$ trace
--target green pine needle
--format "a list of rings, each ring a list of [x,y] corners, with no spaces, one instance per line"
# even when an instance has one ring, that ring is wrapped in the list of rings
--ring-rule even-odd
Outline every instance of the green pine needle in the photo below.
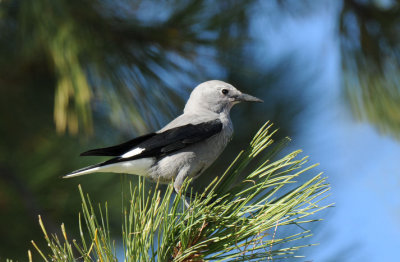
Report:
[[[221,177],[214,179],[204,191],[190,200],[189,209],[184,206],[184,197],[190,188],[190,180],[186,181],[180,194],[175,194],[171,183],[163,195],[157,186],[149,192],[145,187],[145,181],[140,178],[138,184],[130,187],[130,201],[123,209],[122,241],[125,261],[226,261],[230,260],[241,261],[266,261],[291,257],[298,257],[298,249],[313,245],[298,241],[312,235],[306,224],[321,220],[315,217],[316,213],[329,206],[321,203],[328,195],[329,186],[322,174],[318,174],[303,183],[299,183],[295,180],[311,172],[316,165],[306,166],[307,158],[296,158],[300,151],[295,151],[275,161],[270,160],[290,141],[286,139],[267,151],[273,142],[270,137],[276,132],[270,132],[271,124],[266,123],[258,132],[246,150],[242,151]],[[64,224],[62,226],[63,242],[55,235],[49,237],[39,216],[39,221],[51,252],[46,254],[33,242],[34,247],[45,261],[70,261],[78,258],[84,261],[117,261],[115,243],[110,234],[107,204],[96,213],[88,196],[85,196],[79,185],[82,203],[83,224],[79,215],[80,240],[69,240]],[[260,164],[249,170],[249,163],[261,160]],[[281,229],[291,225],[289,234]]]

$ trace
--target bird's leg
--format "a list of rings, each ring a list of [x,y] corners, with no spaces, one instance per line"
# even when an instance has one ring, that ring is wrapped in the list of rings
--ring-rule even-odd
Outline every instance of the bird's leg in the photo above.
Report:
[[[181,186],[180,186],[176,184],[178,183],[174,182],[174,189],[176,193],[176,194],[180,195],[181,193],[180,188],[181,190]]]
[[[174,187],[175,191],[177,194],[181,194],[181,187],[180,183],[176,183],[177,181],[177,179],[174,183]],[[195,199],[196,195],[196,193],[192,193],[192,191],[188,192],[189,191],[185,192],[185,197],[187,197],[191,199]],[[204,198],[206,197],[201,197],[202,200],[206,199]]]
[[[175,179],[174,185],[174,189],[177,195],[181,195],[181,184],[179,183],[175,183],[178,181],[176,180]],[[189,208],[190,205],[186,198],[186,196],[183,196],[183,198],[186,208]]]

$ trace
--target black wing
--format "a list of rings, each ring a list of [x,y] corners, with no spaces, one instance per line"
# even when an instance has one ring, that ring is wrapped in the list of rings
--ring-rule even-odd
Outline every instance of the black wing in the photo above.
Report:
[[[222,130],[222,124],[219,119],[211,121],[205,122],[196,125],[190,124],[170,129],[160,133],[153,133],[146,135],[137,138],[116,146],[91,150],[80,154],[86,156],[91,155],[116,156],[120,156],[136,148],[141,148],[143,151],[131,157],[124,158],[120,157],[114,158],[105,162],[108,164],[123,161],[132,160],[145,157],[159,157],[178,150],[190,145],[206,139],[218,133]]]
[[[141,143],[154,136],[158,134],[155,133],[150,133],[133,139],[121,144],[109,147],[104,148],[100,148],[87,151],[80,154],[80,156],[119,156],[123,154],[133,148],[134,148]]]
[[[167,130],[161,133],[159,133],[147,140],[141,143],[137,147],[145,149],[141,153],[132,157],[127,159],[131,160],[144,157],[159,157],[178,150],[183,148],[189,145],[202,141],[218,133],[222,130],[222,124],[219,119],[194,125],[190,124],[174,128]]]

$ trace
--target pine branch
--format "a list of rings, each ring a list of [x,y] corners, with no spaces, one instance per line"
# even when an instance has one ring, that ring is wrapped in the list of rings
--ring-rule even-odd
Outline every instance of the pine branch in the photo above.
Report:
[[[138,185],[130,187],[130,202],[124,208],[123,214],[122,238],[125,261],[223,261],[235,259],[235,261],[253,261],[268,260],[298,256],[298,250],[311,244],[304,244],[301,240],[312,235],[306,225],[319,220],[314,214],[329,206],[320,203],[326,197],[330,187],[320,173],[301,184],[294,181],[300,176],[310,172],[315,165],[304,167],[307,158],[296,158],[300,151],[293,152],[274,162],[269,157],[282,147],[282,143],[267,151],[272,144],[270,126],[267,122],[259,131],[250,144],[249,148],[241,153],[223,175],[215,179],[201,194],[197,194],[191,201],[187,209],[183,203],[184,197],[190,188],[190,180],[186,181],[180,194],[175,194],[171,183],[163,195],[157,187],[149,193],[145,188],[145,181],[140,179]],[[117,261],[115,243],[111,238],[106,204],[104,214],[101,206],[96,213],[88,196],[83,195],[82,187],[78,187],[82,198],[82,208],[85,227],[79,218],[81,241],[69,241],[65,228],[62,224],[63,242],[55,235],[49,237],[40,219],[40,224],[52,253],[47,255],[34,244],[44,260],[64,261],[76,258],[75,251],[83,261]],[[249,171],[245,168],[266,150],[262,163]],[[282,227],[297,225],[288,235],[281,235]],[[84,231],[88,232],[87,238]]]

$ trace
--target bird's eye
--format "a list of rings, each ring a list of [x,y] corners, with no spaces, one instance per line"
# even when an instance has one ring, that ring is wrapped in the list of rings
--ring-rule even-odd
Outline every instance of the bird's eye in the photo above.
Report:
[[[229,93],[229,90],[225,89],[221,89],[223,90],[221,92],[225,95]]]

